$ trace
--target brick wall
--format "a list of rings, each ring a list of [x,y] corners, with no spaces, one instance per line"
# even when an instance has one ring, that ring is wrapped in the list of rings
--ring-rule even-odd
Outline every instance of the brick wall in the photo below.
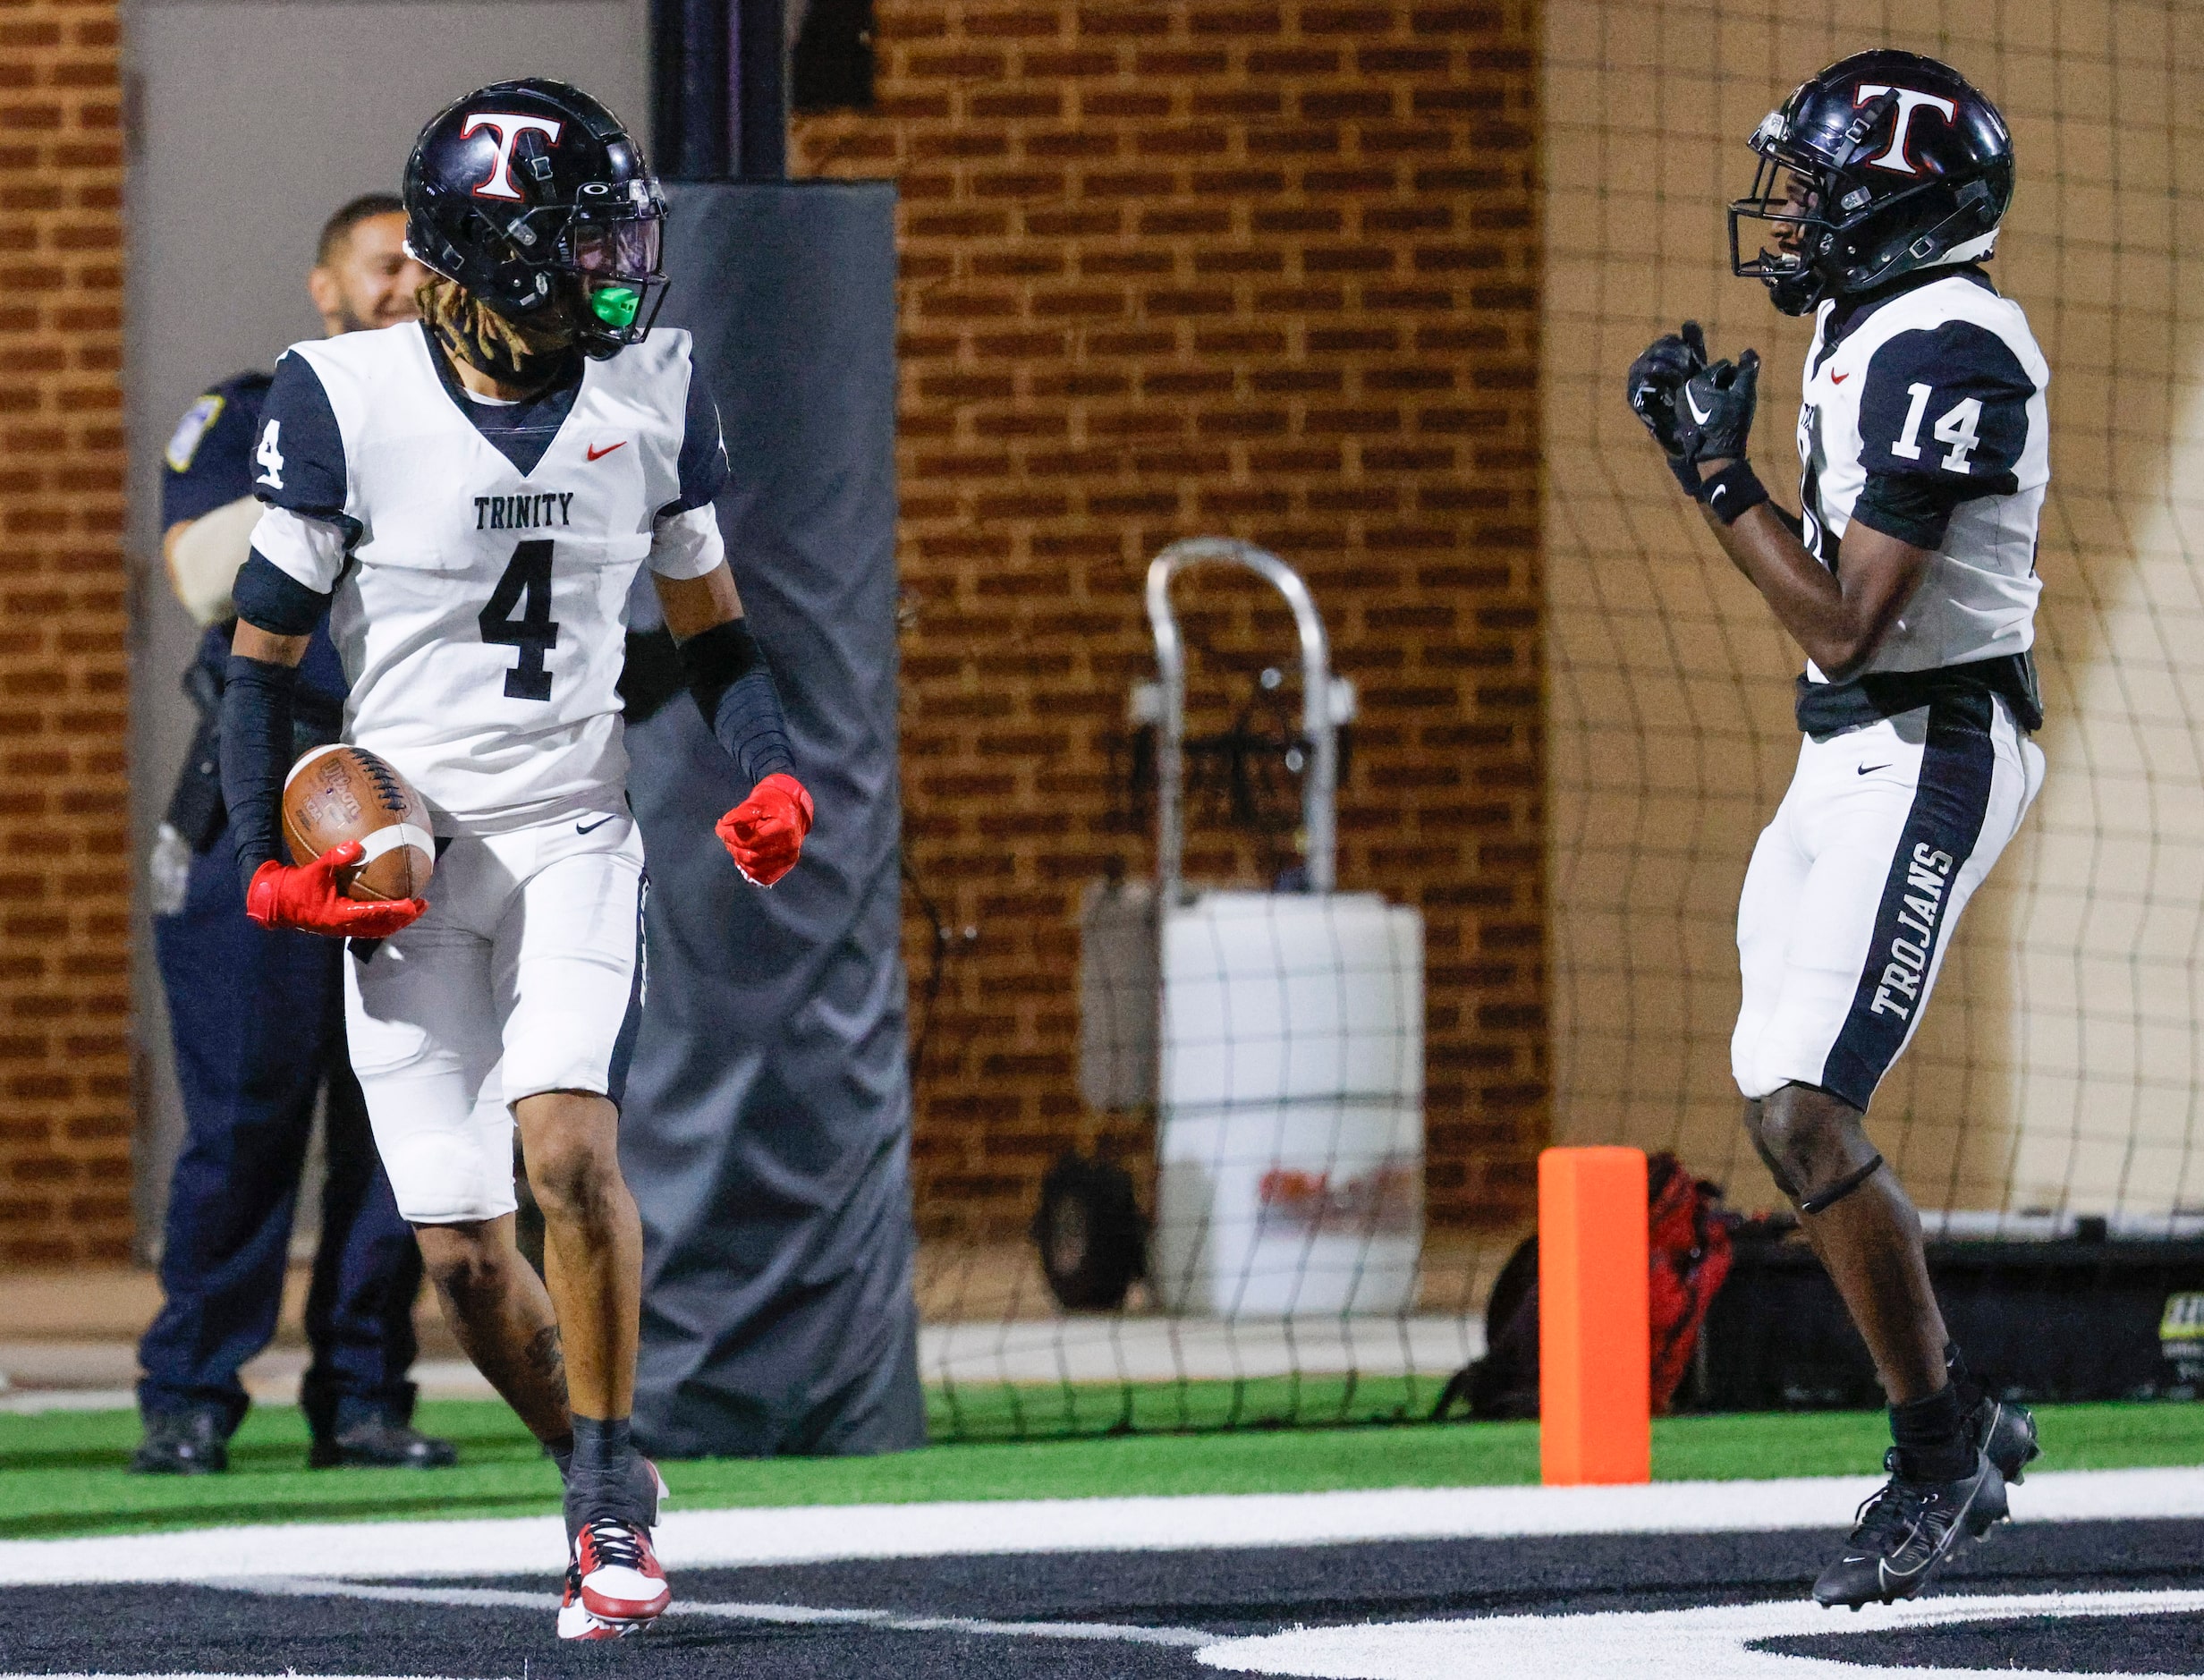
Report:
[[[1138,1123],[1083,1113],[1075,1090],[1075,907],[1083,881],[1149,868],[1148,813],[1125,793],[1125,690],[1152,662],[1139,589],[1147,559],[1178,536],[1231,533],[1270,547],[1307,575],[1364,707],[1341,812],[1341,883],[1420,904],[1428,921],[1428,1192],[1436,1222],[1472,1226],[1519,1218],[1546,1122],[1535,185],[1538,13],[1529,0],[1288,0],[1158,5],[1048,0],[880,0],[878,110],[799,123],[800,171],[897,177],[903,198],[902,566],[908,593],[903,732],[909,859],[955,936],[920,1081],[915,1169],[926,1230],[1004,1238],[1020,1229],[1049,1159],[1072,1141],[1142,1159],[1150,1143]],[[1252,669],[1291,651],[1290,628],[1252,590],[1191,588],[1183,603],[1210,674],[1211,727],[1246,695]],[[1191,875],[1256,879],[1257,857],[1209,829],[1189,852]],[[921,996],[929,944],[914,904],[910,958]]]
[[[0,1264],[126,1258],[131,1234],[130,1192],[131,1078],[127,1023],[124,576],[120,546],[124,466],[120,393],[123,149],[118,91],[117,9],[112,0],[0,0]]]

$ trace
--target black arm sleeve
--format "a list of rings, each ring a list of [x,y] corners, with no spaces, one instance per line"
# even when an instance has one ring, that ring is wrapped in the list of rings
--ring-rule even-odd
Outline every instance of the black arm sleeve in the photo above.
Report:
[[[247,886],[262,863],[284,859],[280,830],[281,792],[292,746],[292,703],[296,668],[233,654],[227,663],[221,715],[221,780],[239,870]]]
[[[775,773],[793,774],[795,767],[780,700],[770,670],[745,623],[740,619],[711,627],[681,644],[680,652],[691,691],[713,733],[752,785]]]

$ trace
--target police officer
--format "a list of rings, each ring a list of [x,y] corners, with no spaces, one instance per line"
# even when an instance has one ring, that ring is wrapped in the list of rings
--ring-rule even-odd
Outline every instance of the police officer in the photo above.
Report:
[[[203,718],[157,843],[151,875],[157,952],[173,1029],[188,1135],[172,1179],[160,1272],[165,1302],[140,1345],[144,1438],[131,1466],[140,1472],[199,1474],[226,1468],[226,1443],[250,1404],[238,1370],[268,1345],[276,1324],[298,1189],[318,1095],[326,1092],[327,1177],[305,1324],[313,1358],[301,1393],[312,1436],[309,1464],[451,1465],[454,1446],[412,1430],[413,1307],[422,1261],[377,1159],[344,1046],[339,942],[261,928],[246,918],[217,776],[219,694],[232,634],[230,591],[260,511],[250,490],[259,414],[271,376],[255,371],[213,386],[188,409],[166,448],[162,491],[163,554],[179,599],[208,631],[184,684]],[[404,216],[398,199],[377,193],[350,201],[323,228],[308,289],[329,336],[412,319],[424,272],[403,250]],[[325,623],[315,631],[296,691],[296,749],[336,740],[346,683]]]

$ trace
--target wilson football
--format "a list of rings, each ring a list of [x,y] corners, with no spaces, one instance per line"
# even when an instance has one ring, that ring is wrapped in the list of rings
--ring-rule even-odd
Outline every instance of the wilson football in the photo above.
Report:
[[[366,853],[360,863],[338,874],[345,895],[359,902],[379,902],[422,896],[434,868],[434,844],[425,802],[383,759],[361,748],[340,744],[317,749],[298,759],[286,778],[283,801],[283,831],[294,863],[302,864],[348,841],[360,841]]]

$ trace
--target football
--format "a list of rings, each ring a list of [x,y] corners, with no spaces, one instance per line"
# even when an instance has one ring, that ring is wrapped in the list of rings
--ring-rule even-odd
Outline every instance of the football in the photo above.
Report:
[[[302,864],[348,841],[360,841],[366,853],[360,863],[338,874],[347,897],[366,903],[421,897],[433,871],[435,848],[426,806],[419,794],[379,756],[357,747],[339,744],[311,751],[294,764],[286,778],[283,802],[283,831],[294,863]]]

